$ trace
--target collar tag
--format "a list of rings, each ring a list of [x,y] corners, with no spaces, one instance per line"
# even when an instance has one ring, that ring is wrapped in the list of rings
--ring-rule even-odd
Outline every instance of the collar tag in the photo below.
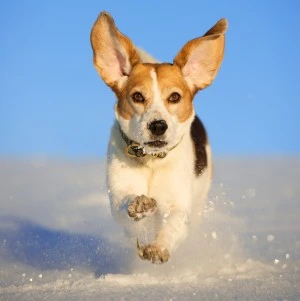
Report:
[[[136,143],[132,143],[125,148],[125,152],[128,156],[133,157],[144,157],[146,154],[144,147],[141,147],[140,144]]]

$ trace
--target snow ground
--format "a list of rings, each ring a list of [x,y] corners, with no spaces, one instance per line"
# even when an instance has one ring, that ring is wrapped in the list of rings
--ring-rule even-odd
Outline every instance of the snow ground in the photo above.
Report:
[[[161,266],[154,266],[137,258],[134,242],[128,243],[123,236],[122,230],[111,218],[105,187],[104,165],[102,161],[79,162],[64,160],[22,160],[0,159],[0,300],[160,300],[300,300],[300,157],[286,158],[245,158],[241,159],[225,158],[216,160],[214,184],[210,195],[203,222],[193,226],[188,239],[176,252],[169,263]]]

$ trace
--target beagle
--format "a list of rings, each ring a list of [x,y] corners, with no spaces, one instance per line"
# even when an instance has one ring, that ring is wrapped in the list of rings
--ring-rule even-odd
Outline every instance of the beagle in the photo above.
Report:
[[[160,63],[142,50],[134,46],[130,39],[119,31],[109,13],[101,12],[94,24],[91,33],[94,66],[103,80],[115,93],[117,100],[115,107],[115,122],[112,128],[107,157],[107,182],[112,215],[133,238],[140,239],[142,232],[143,238],[147,237],[147,242],[142,244],[137,240],[138,257],[153,263],[163,263],[168,261],[172,253],[186,237],[191,214],[202,211],[212,178],[212,156],[205,128],[200,120],[195,114],[193,100],[196,93],[210,85],[216,76],[223,58],[227,20],[222,18],[208,31],[202,36],[186,43],[171,63]]]

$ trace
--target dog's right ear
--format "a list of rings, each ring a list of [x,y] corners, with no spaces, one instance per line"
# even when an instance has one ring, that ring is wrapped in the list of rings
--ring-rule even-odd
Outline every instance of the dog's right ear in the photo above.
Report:
[[[113,90],[120,89],[127,79],[131,71],[132,67],[140,61],[139,55],[130,39],[121,33],[116,26],[113,19],[109,13],[105,12],[101,12],[94,24],[91,33],[91,43],[93,50],[93,56],[94,66],[106,84],[112,88]]]

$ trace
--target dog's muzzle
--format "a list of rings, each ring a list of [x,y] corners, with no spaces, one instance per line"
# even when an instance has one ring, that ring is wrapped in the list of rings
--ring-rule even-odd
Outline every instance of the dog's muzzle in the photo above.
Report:
[[[169,151],[173,150],[176,146],[177,147],[182,140],[183,136],[178,143],[169,149],[166,150],[166,151],[146,153],[145,146],[138,143],[130,139],[122,130],[120,126],[119,127],[119,128],[121,135],[123,139],[126,143],[128,147],[125,147],[125,152],[129,157],[133,157],[137,158],[142,157],[149,155],[156,158],[165,158]],[[167,145],[167,142],[160,140],[155,140],[157,141],[153,141],[145,143],[145,145],[148,145],[157,148],[159,148]]]
[[[134,141],[127,137],[127,136],[122,130],[120,126],[119,128],[120,132],[123,139],[126,142],[127,146],[125,149],[126,156],[127,155],[131,157],[143,157],[147,155],[151,155],[153,157],[159,158],[163,158],[167,156],[167,151],[164,151],[147,154],[144,146]],[[149,146],[158,147],[162,147],[166,145],[167,143],[163,141],[155,141],[151,142],[148,142]]]

